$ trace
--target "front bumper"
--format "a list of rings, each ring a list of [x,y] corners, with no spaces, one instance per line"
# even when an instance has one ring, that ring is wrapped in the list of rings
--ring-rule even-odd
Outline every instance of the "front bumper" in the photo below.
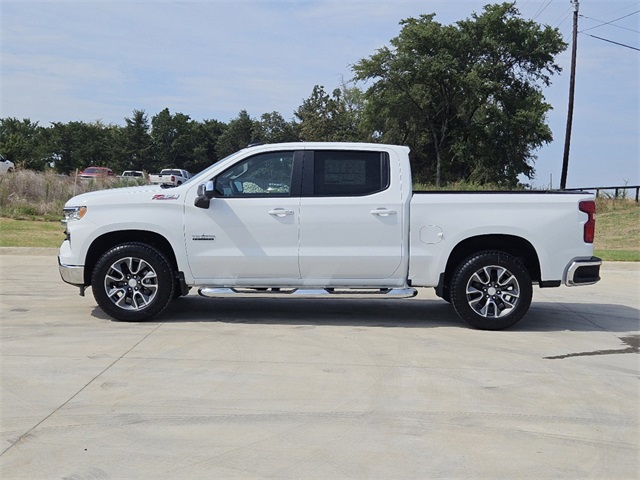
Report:
[[[576,259],[570,264],[567,270],[564,283],[568,286],[575,286],[592,285],[596,283],[600,280],[599,272],[602,261],[599,257],[592,257],[588,259]]]
[[[59,271],[62,279],[65,282],[77,286],[84,286],[84,266],[66,265],[61,262],[60,256],[58,256]]]

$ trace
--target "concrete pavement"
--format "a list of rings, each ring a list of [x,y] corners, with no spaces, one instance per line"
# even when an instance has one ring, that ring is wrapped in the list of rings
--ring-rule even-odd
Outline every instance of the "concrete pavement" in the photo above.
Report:
[[[640,264],[604,264],[602,281],[594,287],[535,289],[530,313],[514,328],[501,332],[474,331],[461,322],[448,304],[436,298],[430,289],[411,300],[317,300],[205,299],[192,294],[173,303],[163,315],[146,324],[113,322],[97,308],[90,290],[84,298],[59,279],[54,249],[0,249],[1,379],[0,479],[140,479],[241,478],[328,479],[507,478],[636,479],[640,470],[639,380]]]

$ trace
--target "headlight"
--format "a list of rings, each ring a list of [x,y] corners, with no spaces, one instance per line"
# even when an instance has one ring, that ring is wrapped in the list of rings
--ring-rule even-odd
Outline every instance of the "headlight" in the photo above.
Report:
[[[86,214],[87,210],[87,206],[80,206],[76,207],[64,207],[63,212],[64,218],[62,219],[62,223],[65,227],[70,222],[79,220]]]

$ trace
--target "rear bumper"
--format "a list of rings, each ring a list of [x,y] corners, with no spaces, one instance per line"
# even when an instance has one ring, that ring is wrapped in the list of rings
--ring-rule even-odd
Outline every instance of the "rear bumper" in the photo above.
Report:
[[[598,282],[600,279],[599,273],[602,260],[597,257],[592,257],[588,259],[575,259],[569,266],[565,275],[565,279],[564,283],[568,286],[575,286],[592,285]]]

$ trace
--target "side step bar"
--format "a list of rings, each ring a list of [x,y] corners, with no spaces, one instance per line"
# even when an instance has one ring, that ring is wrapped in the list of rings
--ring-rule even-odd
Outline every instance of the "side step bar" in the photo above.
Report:
[[[345,289],[323,288],[306,289],[304,288],[232,288],[204,287],[198,290],[200,296],[219,298],[230,297],[273,298],[382,298],[411,298],[417,295],[417,290],[413,288],[357,289]]]

